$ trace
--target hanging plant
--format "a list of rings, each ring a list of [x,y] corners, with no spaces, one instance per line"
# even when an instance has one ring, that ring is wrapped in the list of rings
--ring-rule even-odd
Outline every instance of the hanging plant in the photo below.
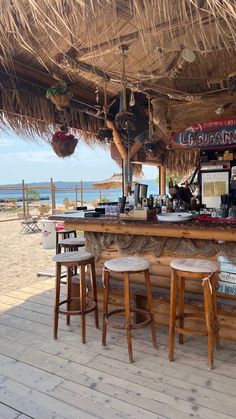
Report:
[[[62,126],[60,129],[53,134],[51,142],[51,145],[54,151],[57,155],[59,157],[65,158],[73,154],[78,142],[78,140],[73,134],[69,134],[68,132],[68,128],[66,126]]]
[[[66,84],[59,84],[55,86],[51,86],[47,91],[46,94],[46,98],[51,100],[56,106],[59,111],[60,111],[65,107],[69,105],[69,101],[70,99],[73,95],[71,91],[68,88]]]

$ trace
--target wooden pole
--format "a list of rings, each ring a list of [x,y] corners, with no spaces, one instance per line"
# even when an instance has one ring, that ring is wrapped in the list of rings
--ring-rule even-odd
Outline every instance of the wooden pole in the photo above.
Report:
[[[159,187],[160,193],[161,195],[165,195],[166,193],[166,171],[164,167],[165,166],[159,166]]]
[[[78,189],[76,184],[75,191],[75,195],[76,209],[77,209],[78,194]]]
[[[123,143],[119,134],[115,126],[114,122],[108,120],[107,122],[107,126],[113,130],[113,139],[114,143],[116,146],[119,152],[121,157],[123,160],[127,160],[128,156],[126,148]]]
[[[102,201],[102,191],[100,188],[99,193],[99,199],[101,203]]]
[[[80,184],[81,182],[81,190],[80,191],[81,197],[80,201],[81,199],[81,206],[83,206],[83,181],[81,180]]]
[[[50,178],[51,186],[51,194],[52,210],[52,214],[56,208],[56,187],[53,182],[53,178]]]
[[[28,187],[26,187],[26,215],[30,214],[29,213],[29,206],[28,191]]]
[[[22,181],[22,196],[23,206],[23,210],[24,216],[26,215],[26,211],[25,200],[25,184],[23,179]]]

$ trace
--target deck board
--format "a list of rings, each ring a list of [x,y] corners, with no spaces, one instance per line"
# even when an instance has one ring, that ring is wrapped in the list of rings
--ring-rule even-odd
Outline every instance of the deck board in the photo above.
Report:
[[[167,331],[164,327],[158,331],[158,350],[152,349],[149,328],[135,332],[133,343],[135,364],[128,364],[126,340],[121,331],[108,331],[108,347],[101,348],[101,330],[95,329],[93,314],[87,316],[87,345],[81,345],[79,318],[73,318],[70,326],[66,326],[65,318],[61,318],[59,324],[59,337],[57,341],[53,341],[53,292],[54,280],[38,281],[36,287],[26,287],[0,296],[0,418],[14,418],[25,419],[29,417],[43,419],[58,418],[93,419],[91,418],[182,419],[189,418],[220,419],[235,418],[236,406],[235,394],[236,376],[236,346],[230,342],[223,342],[222,350],[216,353],[215,371],[207,371],[207,350],[206,339],[187,338],[184,346],[176,344],[175,355],[175,362],[169,363],[167,359],[168,344]]]

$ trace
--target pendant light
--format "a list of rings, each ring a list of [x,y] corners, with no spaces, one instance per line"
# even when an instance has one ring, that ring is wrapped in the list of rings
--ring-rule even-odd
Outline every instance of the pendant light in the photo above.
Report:
[[[129,48],[125,45],[121,45],[122,71],[122,79],[121,84],[122,82],[121,99],[121,107],[120,112],[116,114],[115,118],[115,122],[118,130],[125,131],[126,133],[129,132],[135,131],[135,116],[132,112],[128,112],[127,109],[126,87],[126,81],[125,60],[125,53],[128,49]]]

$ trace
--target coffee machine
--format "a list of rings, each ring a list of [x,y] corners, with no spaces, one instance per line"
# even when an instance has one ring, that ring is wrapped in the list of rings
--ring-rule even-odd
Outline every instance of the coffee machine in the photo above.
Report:
[[[137,208],[138,208],[139,203],[141,205],[143,204],[143,200],[147,199],[147,192],[148,186],[149,185],[143,184],[136,183],[134,189],[134,207]]]

